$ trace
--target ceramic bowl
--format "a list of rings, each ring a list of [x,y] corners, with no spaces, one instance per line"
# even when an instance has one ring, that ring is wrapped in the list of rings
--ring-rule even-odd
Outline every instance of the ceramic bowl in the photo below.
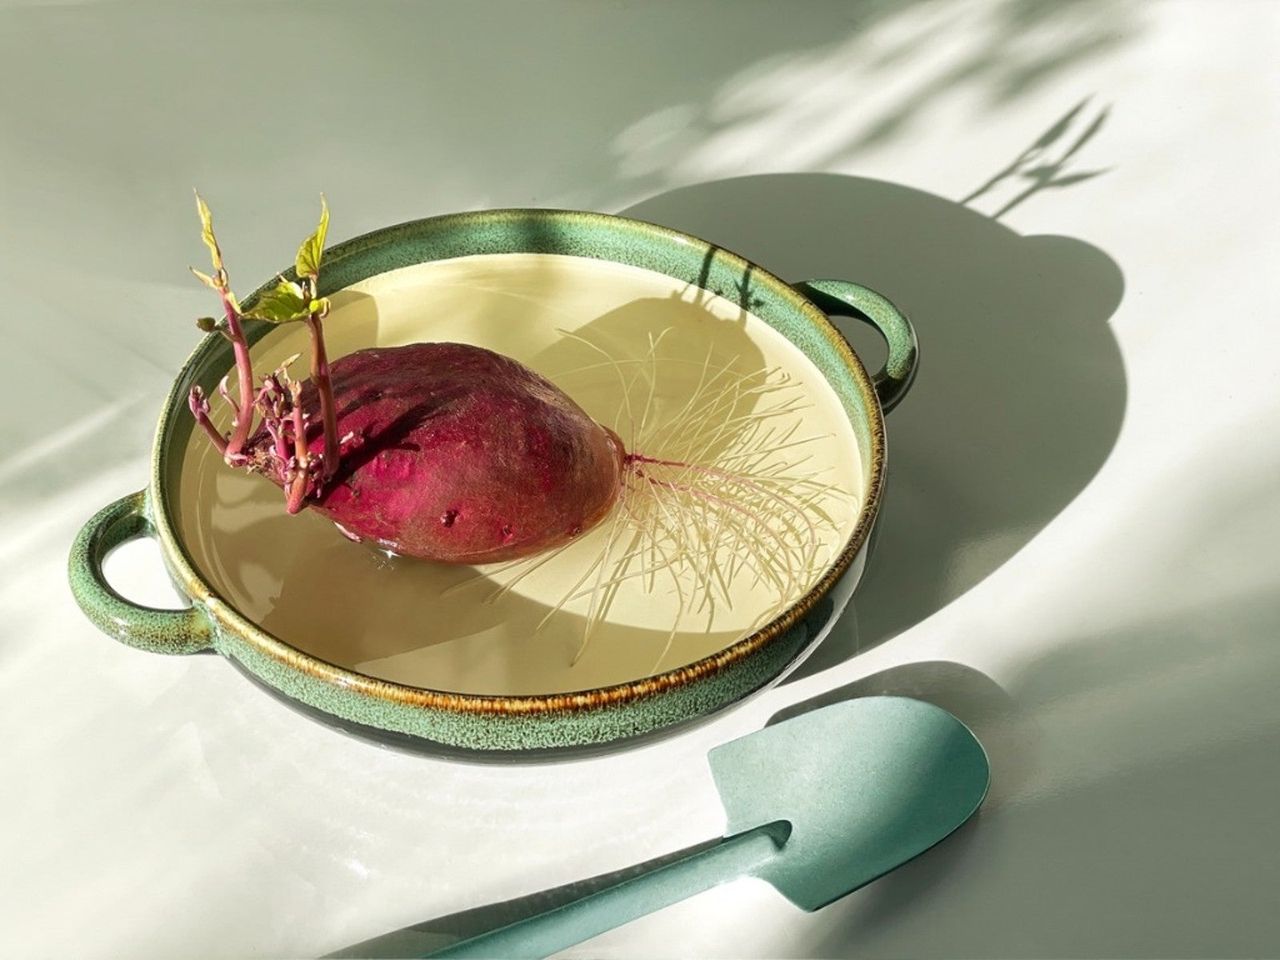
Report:
[[[613,746],[680,727],[737,703],[777,681],[812,651],[844,608],[862,574],[885,483],[886,449],[883,417],[906,393],[915,374],[918,352],[914,330],[886,298],[851,281],[821,279],[789,285],[756,264],[695,237],[648,223],[595,213],[546,210],[495,210],[444,216],[388,227],[338,245],[326,252],[321,293],[329,294],[400,267],[479,254],[553,254],[610,261],[658,272],[711,292],[751,289],[751,312],[796,346],[827,380],[856,437],[862,477],[859,514],[835,560],[808,591],[762,628],[693,663],[608,686],[542,695],[469,695],[398,684],[333,664],[288,644],[236,608],[202,576],[181,533],[177,503],[184,455],[193,427],[186,396],[194,383],[211,392],[232,363],[229,346],[218,334],[207,336],[182,368],[160,414],[147,488],[108,505],[89,520],[73,543],[69,564],[71,588],[85,614],[106,633],[141,650],[170,654],[219,653],[267,688],[316,716],[375,738],[450,752],[497,756]],[[192,605],[182,610],[143,608],[119,595],[104,578],[103,561],[114,546],[145,535],[158,541],[169,574]],[[889,345],[888,359],[881,371],[869,375],[827,314],[855,317],[877,328]],[[248,336],[256,342],[271,328],[249,325]],[[346,603],[376,602],[376,598],[345,598]]]

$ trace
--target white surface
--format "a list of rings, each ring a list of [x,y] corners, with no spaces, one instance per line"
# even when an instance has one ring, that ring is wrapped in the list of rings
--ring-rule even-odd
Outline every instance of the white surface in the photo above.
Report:
[[[1280,249],[1278,6],[1209,3],[848,5],[570,3],[531,5],[7,5],[0,12],[0,418],[4,540],[0,544],[0,953],[9,956],[312,956],[408,924],[623,866],[717,834],[723,820],[703,757],[712,744],[757,728],[778,709],[815,697],[886,690],[934,699],[974,726],[992,755],[996,785],[979,819],[943,846],[865,890],[809,916],[758,882],[738,881],[568,951],[569,956],[1258,956],[1280,951],[1277,787],[1280,783],[1280,563],[1280,385],[1274,268]],[[398,755],[345,739],[269,699],[217,658],[167,659],[132,651],[101,637],[73,607],[63,577],[72,534],[97,507],[144,484],[153,419],[208,299],[184,272],[200,255],[187,191],[196,183],[215,205],[234,277],[245,288],[283,264],[324,189],[334,208],[333,240],[407,218],[479,206],[550,205],[636,212],[704,233],[793,280],[826,272],[867,282],[908,308],[919,326],[925,359],[917,387],[891,419],[890,493],[879,548],[851,612],[803,676],[710,725],[664,744],[596,760],[549,766],[477,767]],[[1110,104],[1107,119],[1058,174],[1103,174],[1038,193],[991,221],[1030,181],[1007,178],[963,209],[966,198],[1086,96],[1093,97],[1045,155],[1053,160]],[[139,600],[166,596],[154,548],[135,546],[114,559],[111,574]]]

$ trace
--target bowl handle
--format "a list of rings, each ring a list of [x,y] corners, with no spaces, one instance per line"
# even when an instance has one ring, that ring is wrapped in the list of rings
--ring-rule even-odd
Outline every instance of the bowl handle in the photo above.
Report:
[[[145,490],[121,498],[99,511],[81,529],[72,545],[68,566],[70,585],[77,603],[94,624],[117,640],[146,651],[169,654],[189,654],[212,648],[213,630],[207,613],[198,605],[178,610],[157,609],[136,604],[119,595],[107,582],[102,567],[107,554],[122,543],[154,533],[146,511]]]
[[[886,298],[868,288],[849,281],[825,279],[800,282],[794,285],[798,291],[829,315],[850,316],[872,325],[886,340],[889,351],[885,365],[871,377],[883,411],[887,413],[897,405],[910,388],[917,370],[919,349],[915,330],[904,314]]]

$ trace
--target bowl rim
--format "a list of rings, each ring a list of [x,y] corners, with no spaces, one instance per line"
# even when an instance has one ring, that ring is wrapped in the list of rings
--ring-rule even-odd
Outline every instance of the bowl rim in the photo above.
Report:
[[[228,631],[271,660],[333,686],[385,702],[458,713],[509,715],[576,712],[644,699],[712,676],[756,653],[785,634],[808,615],[848,571],[866,543],[881,504],[886,472],[886,441],[883,413],[870,376],[830,317],[796,289],[753,261],[695,235],[635,218],[572,209],[516,207],[459,212],[409,220],[369,231],[328,248],[324,256],[330,261],[388,242],[399,234],[510,219],[567,222],[589,228],[631,231],[660,242],[698,245],[732,268],[750,272],[753,282],[765,284],[822,335],[858,389],[867,418],[871,447],[863,497],[855,526],[837,556],[810,589],[770,621],[726,647],[697,661],[651,676],[584,690],[549,694],[507,695],[453,692],[409,685],[363,674],[316,657],[271,634],[217,594],[195,566],[179,535],[166,482],[166,446],[177,418],[187,411],[186,390],[219,340],[216,331],[201,340],[183,364],[164,402],[154,435],[147,512],[173,578],[192,601],[204,607],[221,632]],[[249,305],[277,281],[272,278],[243,301]]]

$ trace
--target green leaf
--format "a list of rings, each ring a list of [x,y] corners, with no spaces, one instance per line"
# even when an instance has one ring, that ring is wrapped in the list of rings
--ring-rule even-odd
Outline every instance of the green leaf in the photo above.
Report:
[[[322,209],[319,224],[315,232],[302,243],[298,251],[295,262],[295,269],[298,276],[316,278],[319,274],[320,265],[329,221],[329,212],[325,199],[322,193],[321,200]]]
[[[197,192],[195,195],[197,210],[202,225],[202,240],[209,249],[211,254],[212,262],[215,272],[223,271],[223,262],[221,252],[214,233],[210,209]]]
[[[313,315],[318,315],[322,316],[327,314],[330,308],[330,302],[328,298],[321,298],[311,301],[308,307],[309,313]]]
[[[245,316],[277,324],[304,319],[308,316],[308,302],[299,284],[282,279],[275,287],[262,295],[254,307]]]

